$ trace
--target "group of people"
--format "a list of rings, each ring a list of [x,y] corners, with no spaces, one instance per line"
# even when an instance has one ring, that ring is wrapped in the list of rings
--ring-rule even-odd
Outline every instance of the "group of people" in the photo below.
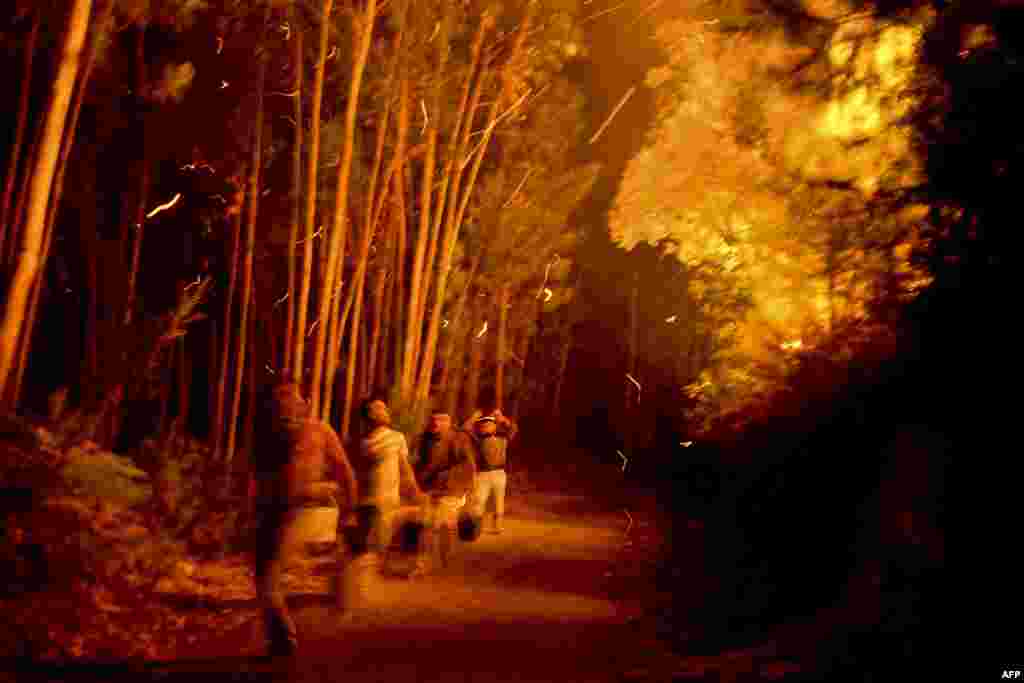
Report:
[[[297,631],[286,604],[282,581],[284,568],[305,544],[298,521],[303,508],[337,504],[342,521],[338,545],[347,552],[336,588],[339,607],[355,612],[362,606],[368,583],[380,568],[398,529],[426,530],[414,543],[418,555],[412,575],[424,574],[435,562],[446,567],[460,538],[471,539],[482,531],[501,534],[503,527],[508,443],[517,436],[517,424],[499,410],[494,390],[485,388],[474,414],[459,425],[442,409],[432,411],[425,429],[410,445],[404,434],[393,427],[390,410],[384,397],[371,396],[360,404],[361,431],[350,458],[332,426],[313,417],[297,383],[282,380],[264,396],[254,463],[254,480],[256,509],[255,568],[258,592],[264,607],[270,654],[291,654],[297,646]]]

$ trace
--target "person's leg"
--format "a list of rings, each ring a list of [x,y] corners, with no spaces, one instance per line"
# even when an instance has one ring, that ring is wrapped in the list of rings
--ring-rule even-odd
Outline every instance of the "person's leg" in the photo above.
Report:
[[[503,524],[505,501],[505,497],[507,485],[507,476],[505,470],[496,470],[494,473],[493,489],[494,509],[494,525],[493,529],[494,533],[502,533],[503,529]]]
[[[471,513],[482,523],[489,499],[491,488],[489,472],[482,472],[477,475],[474,497],[474,505]]]
[[[348,539],[349,555],[339,574],[337,596],[337,606],[349,613],[355,613],[366,607],[373,573],[376,563],[375,543],[379,525],[377,519],[380,514],[378,508],[371,506],[362,506],[355,509],[356,523],[355,529],[350,529]]]
[[[445,496],[439,502],[438,516],[439,520],[436,537],[439,544],[440,559],[442,566],[447,567],[451,559],[455,546],[455,540],[457,532],[458,513],[461,502],[459,498],[452,496]]]
[[[290,519],[286,512],[273,511],[266,514],[264,520],[259,527],[260,537],[257,541],[256,574],[260,600],[264,607],[265,629],[266,641],[271,654],[292,654],[297,646],[297,630],[288,610],[282,582],[284,570],[293,549],[289,547],[290,535]]]

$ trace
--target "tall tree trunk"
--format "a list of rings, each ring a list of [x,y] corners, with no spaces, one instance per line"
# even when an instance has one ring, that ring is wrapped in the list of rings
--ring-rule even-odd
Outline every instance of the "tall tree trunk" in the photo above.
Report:
[[[425,399],[436,350],[436,343],[446,291],[447,282],[459,230],[470,198],[472,194],[482,161],[497,123],[498,110],[506,100],[510,99],[513,83],[510,73],[510,65],[517,63],[537,2],[532,0],[527,7],[526,14],[519,26],[509,59],[503,69],[501,90],[491,107],[486,127],[466,185],[461,195],[459,185],[462,170],[455,176],[449,213],[445,228],[445,234],[438,272],[436,294],[425,346],[417,395],[418,400]],[[461,200],[457,213],[453,213],[460,196]],[[486,77],[484,69],[480,75],[481,82]],[[468,126],[465,137],[468,142]]]
[[[412,271],[409,284],[409,304],[407,311],[405,345],[401,368],[399,390],[401,401],[405,404],[411,398],[422,331],[422,319],[423,303],[427,294],[423,287],[424,271],[430,266],[425,263],[426,249],[431,223],[431,211],[439,127],[442,82],[449,57],[448,31],[449,9],[447,3],[443,3],[443,15],[441,20],[440,53],[432,84],[431,109],[433,114],[428,123],[425,157],[420,184],[420,216],[413,257]]]
[[[396,314],[392,304],[395,298],[396,282],[396,274],[393,269],[387,275],[380,304],[381,308],[381,333],[379,341],[379,347],[375,353],[375,374],[371,376],[371,384],[375,386],[388,386],[390,351],[392,344],[392,335],[395,328]],[[397,219],[392,218],[397,232]],[[397,259],[392,258],[392,263]]]
[[[372,328],[370,336],[370,352],[366,376],[371,384],[376,381],[378,364],[380,357],[384,296],[388,278],[387,270],[379,269],[376,277],[373,298],[373,307]]]
[[[496,350],[496,378],[495,386],[497,405],[500,408],[505,405],[505,375],[506,343],[509,289],[507,284],[503,284],[499,289],[498,296],[498,304],[499,314]]]
[[[264,113],[264,99],[266,68],[268,57],[261,54],[258,71],[257,104],[253,135],[253,146],[249,182],[249,208],[246,225],[246,242],[243,262],[241,304],[241,317],[239,328],[235,382],[231,411],[228,427],[228,439],[225,457],[225,468],[230,472],[236,444],[237,424],[240,408],[242,382],[246,365],[248,329],[250,325],[249,318],[250,306],[254,297],[252,283],[254,255],[260,193],[260,183],[262,171],[262,140]],[[269,3],[265,11],[261,35],[265,39],[271,17],[271,7]],[[230,485],[230,476],[225,484]]]
[[[219,334],[216,320],[211,316],[208,339],[209,344],[206,377],[208,390],[207,395],[207,415],[212,419],[212,412],[216,410],[217,391],[218,383],[217,379],[220,375],[218,362]],[[214,426],[210,418],[208,425],[208,438],[212,435]]]
[[[429,391],[429,376],[432,372],[434,353],[433,344],[428,331],[425,336],[423,327],[435,272],[434,265],[438,250],[442,251],[441,263],[444,263],[445,246],[451,223],[452,207],[458,199],[459,184],[465,165],[459,162],[466,149],[475,114],[486,79],[486,68],[479,69],[484,38],[494,21],[489,12],[485,12],[480,21],[471,49],[470,67],[464,82],[459,104],[446,155],[445,168],[437,198],[437,206],[431,230],[417,311],[418,353],[415,358],[419,363],[419,376],[416,394],[416,399],[421,402]],[[444,296],[439,276],[437,295]],[[426,374],[428,386],[422,386]]]
[[[482,337],[478,336],[477,328],[481,326],[483,319],[481,297],[474,297],[473,307],[474,311],[473,317],[474,323],[471,327],[469,333],[470,362],[466,380],[465,400],[462,414],[468,416],[475,410],[477,401],[479,395],[480,377],[486,340],[486,336]]]
[[[332,299],[331,287],[344,263],[343,257],[345,250],[347,212],[349,196],[348,190],[354,146],[355,124],[362,81],[372,40],[373,27],[376,19],[377,0],[368,0],[366,9],[362,16],[362,25],[353,66],[344,123],[344,137],[336,190],[335,211],[328,252],[328,261],[319,308],[318,318],[321,322],[317,329],[314,351],[311,389],[312,415],[320,414],[321,383],[326,358],[329,307]]]
[[[2,198],[0,202],[0,255],[4,254],[4,247],[10,229],[10,238],[12,242],[16,239],[15,226],[8,224],[10,205],[21,156],[21,151],[27,129],[35,50],[41,21],[41,12],[37,10],[33,13],[31,29],[25,45],[25,53],[21,91],[19,97],[15,138],[9,153],[8,165]],[[27,157],[24,164],[26,172],[32,157]]]
[[[308,386],[304,380],[305,367],[304,356],[310,290],[312,281],[314,229],[316,218],[316,205],[320,139],[320,121],[325,75],[331,12],[334,0],[324,0],[322,8],[318,64],[314,80],[311,119],[310,144],[307,165],[306,217],[303,254],[303,274],[296,314],[296,325],[294,333],[294,356],[291,367],[293,373],[302,386]]]
[[[301,187],[302,177],[302,154],[303,136],[302,93],[304,65],[303,58],[303,33],[298,19],[299,13],[297,4],[293,2],[291,10],[295,35],[293,58],[295,71],[295,86],[294,109],[295,131],[293,155],[292,180],[292,202],[293,214],[288,246],[288,268],[287,313],[283,356],[280,362],[282,371],[287,374],[293,362],[293,341],[295,333],[296,303],[296,256],[299,226],[302,221]]]
[[[74,0],[63,45],[63,52],[54,82],[38,157],[32,175],[27,217],[23,232],[23,248],[8,294],[3,319],[0,325],[0,397],[7,392],[19,338],[24,330],[25,312],[32,284],[40,268],[44,265],[41,260],[46,216],[59,150],[74,84],[79,68],[79,59],[85,39],[92,7],[92,0]]]
[[[232,313],[233,302],[237,285],[237,277],[241,252],[241,210],[234,215],[232,223],[231,258],[228,286],[223,319],[224,327],[214,410],[214,423],[212,427],[214,460],[218,461],[223,457],[222,449],[224,429],[225,398],[228,373],[231,364],[230,351],[231,347]]]
[[[442,367],[442,374],[439,384],[439,390],[443,395],[447,395],[451,376],[450,367],[453,361],[453,353],[459,339],[458,331],[460,327],[465,310],[466,304],[486,248],[485,244],[481,246],[472,258],[471,264],[465,285],[456,304],[448,326],[450,332],[443,356]]]
[[[126,237],[132,242],[127,293],[123,321],[123,325],[130,325],[133,319],[136,293],[137,276],[139,268],[146,216],[145,208],[148,201],[149,183],[149,172],[148,140],[146,122],[146,112],[142,111],[138,117],[141,133],[142,169],[138,176],[139,187],[136,197],[135,215],[130,226],[125,232]],[[139,29],[136,45],[136,92],[139,98],[146,84],[145,35],[145,26]],[[133,239],[131,227],[136,231]]]
[[[402,355],[404,347],[404,337],[402,333],[408,310],[404,305],[407,300],[405,282],[407,243],[407,218],[405,198],[405,170],[404,165],[396,175],[394,186],[397,241],[394,268],[394,282],[391,293],[389,310],[392,316],[391,327],[392,348],[391,375],[392,382],[399,384],[402,365]],[[400,94],[402,104],[400,108],[399,118],[401,123],[404,107],[407,115],[408,102],[407,81],[403,78]]]
[[[11,403],[15,408],[19,405],[23,378],[36,320],[41,292],[44,286],[45,271],[59,214],[67,168],[77,132],[77,126],[82,106],[96,61],[100,37],[112,15],[113,3],[108,1],[100,12],[92,35],[85,50],[81,74],[75,89],[56,167],[52,193],[47,213],[40,271],[33,289],[28,309],[26,331],[22,338]],[[36,23],[33,28],[34,33],[38,27]]]

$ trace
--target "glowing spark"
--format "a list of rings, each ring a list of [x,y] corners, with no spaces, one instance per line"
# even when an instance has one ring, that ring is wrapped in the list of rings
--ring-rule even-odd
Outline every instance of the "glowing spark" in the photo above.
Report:
[[[197,286],[199,286],[202,282],[202,277],[198,275],[194,281],[189,283],[184,289],[186,292]]]
[[[219,200],[222,205],[226,205],[227,204],[227,200],[220,194],[216,194],[211,196],[211,198]]]
[[[670,324],[676,322],[677,318],[676,314],[671,316],[665,319],[665,322]]]
[[[627,373],[626,376],[637,388],[638,389],[638,393],[642,391],[642,388],[640,384],[631,374]]]
[[[216,38],[217,42],[217,52],[218,56],[222,52],[224,44],[224,39],[219,36]]]
[[[281,25],[281,29],[285,34],[285,39],[286,41],[290,40],[291,28],[289,22],[285,22]]]
[[[324,227],[322,224],[315,233],[308,239],[316,239],[323,231]],[[301,244],[307,241],[307,239],[303,239],[296,242],[296,244]]]
[[[624,472],[626,468],[628,461],[628,460],[621,450],[616,451],[620,457],[621,457],[623,461],[621,470]]]
[[[780,348],[785,351],[801,349],[803,345],[801,339],[793,340],[792,341],[784,342],[780,345]]]
[[[435,25],[434,29],[429,39],[428,38],[428,43],[431,43],[437,35],[439,31],[440,27],[440,23],[439,21],[435,23]]]
[[[627,509],[623,509],[623,511],[627,517],[629,522],[626,530],[625,535],[629,536],[628,535],[633,525],[633,519]]]
[[[297,125],[295,119],[290,116],[288,116],[282,115],[282,119],[283,118],[289,122],[292,126],[296,126]]]
[[[449,324],[449,322],[447,319],[443,319],[442,322],[442,328],[447,328]]]
[[[272,374],[276,374],[274,370],[270,365],[271,364],[267,363],[265,365],[266,370],[270,372]]]
[[[424,134],[429,123],[429,117],[425,106],[425,102],[421,98],[421,108],[424,118],[423,125],[421,129],[421,136]]]
[[[319,323],[319,319],[316,319],[311,325],[308,332],[307,333],[307,337],[309,337],[313,332],[313,331]]]
[[[333,46],[325,58],[326,60],[330,60],[334,58],[336,55],[337,50],[337,46]]]
[[[220,87],[221,90],[226,89],[229,85],[229,84],[226,80],[222,80]]]
[[[507,208],[512,202],[518,194],[533,171],[533,168],[529,168],[523,178],[512,194],[502,208]]]
[[[477,339],[481,338],[484,334],[486,334],[488,327],[488,322],[484,321],[482,328],[478,334],[476,336]]]
[[[632,86],[626,93],[609,115],[605,121],[594,135],[590,139],[587,143],[593,144],[604,131],[611,122],[618,112],[625,104],[628,100],[636,91],[636,87]]]
[[[680,445],[687,448],[693,445],[693,441],[682,441],[684,442],[680,442]]]
[[[628,4],[628,0],[619,4],[607,9],[601,11],[587,17],[584,17],[582,21],[583,23],[594,20],[604,15],[615,11],[623,7]]]
[[[285,301],[289,296],[290,292],[286,292],[282,297],[275,301],[274,306],[275,308]]]
[[[299,90],[297,89],[290,92],[280,91],[275,91],[268,94],[274,97],[274,95],[286,97],[294,97],[299,94]]]
[[[550,301],[553,295],[552,290],[548,288],[544,288],[545,297],[544,301],[545,303],[549,301]]]
[[[150,212],[146,216],[147,219],[151,218],[161,212],[171,208],[178,203],[181,198],[181,193],[177,193],[167,203],[157,206]]]
[[[553,259],[548,264],[545,270],[544,279],[539,290],[536,298],[540,299],[545,292],[549,274],[551,267],[555,265],[560,261],[560,257],[558,254],[554,254]]]

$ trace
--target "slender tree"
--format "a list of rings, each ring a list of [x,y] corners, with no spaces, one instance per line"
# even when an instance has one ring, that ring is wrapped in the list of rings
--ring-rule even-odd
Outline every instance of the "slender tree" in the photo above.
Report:
[[[316,222],[316,204],[320,141],[320,122],[329,40],[330,19],[334,0],[324,0],[322,7],[317,68],[314,79],[310,131],[310,143],[307,159],[305,233],[303,240],[303,274],[296,314],[296,325],[293,333],[294,357],[291,366],[293,372],[301,382],[305,372],[304,355],[307,320],[313,268],[314,227]]]
[[[21,156],[21,150],[28,125],[33,69],[35,52],[41,21],[41,13],[37,8],[32,14],[32,26],[26,40],[23,73],[18,104],[18,110],[14,141],[10,150],[2,198],[0,198],[0,255],[5,253],[4,249],[9,229],[12,242],[15,238],[14,227],[8,225],[9,211]],[[31,159],[26,157],[25,163],[26,169]]]
[[[293,2],[291,9],[293,29],[295,34],[293,58],[294,66],[294,86],[296,94],[293,99],[295,127],[293,154],[292,181],[292,223],[288,245],[288,268],[287,313],[283,354],[281,361],[281,370],[287,373],[293,362],[293,341],[295,333],[296,303],[296,257],[299,229],[302,218],[301,187],[302,179],[303,119],[302,96],[304,63],[303,58],[303,32],[299,20],[298,5]]]
[[[254,296],[252,284],[253,266],[260,193],[260,185],[263,160],[262,144],[263,134],[265,78],[268,55],[259,54],[256,115],[253,130],[252,166],[249,170],[249,204],[246,225],[246,237],[242,272],[241,313],[236,360],[235,382],[228,428],[227,448],[224,455],[225,466],[230,470],[235,450],[243,379],[246,365],[248,330],[250,326],[249,313]],[[268,3],[264,14],[260,45],[264,46],[271,16],[271,5]],[[230,486],[230,477],[226,483]]]
[[[79,70],[79,62],[92,10],[92,0],[75,0],[72,7],[46,117],[38,156],[32,175],[27,217],[23,232],[22,252],[8,293],[3,319],[0,325],[0,397],[7,392],[20,335],[24,333],[25,313],[32,284],[39,269],[45,264],[41,262],[46,215],[61,141],[75,81]]]
[[[328,261],[319,303],[317,332],[315,342],[310,396],[313,414],[322,414],[322,378],[326,359],[329,310],[333,297],[334,282],[339,277],[343,262],[342,258],[345,251],[347,213],[349,198],[349,182],[354,146],[355,124],[362,81],[372,41],[372,34],[377,12],[377,0],[368,0],[360,21],[361,35],[357,30],[353,35],[359,37],[353,65],[344,122],[344,138],[339,168],[335,200],[335,212],[327,255]],[[328,378],[329,385],[332,378]]]

